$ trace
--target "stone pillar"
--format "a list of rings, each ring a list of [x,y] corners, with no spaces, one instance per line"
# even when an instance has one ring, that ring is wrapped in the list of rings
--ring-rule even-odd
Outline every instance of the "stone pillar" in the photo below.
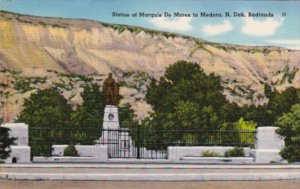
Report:
[[[113,105],[106,105],[105,108],[104,113],[103,124],[103,128],[102,135],[101,140],[100,138],[101,143],[108,144],[114,144],[118,142],[118,131],[120,127],[119,124],[118,107]]]
[[[119,128],[120,130],[118,111],[118,107],[114,105],[106,105],[105,108],[104,112],[103,125],[103,129],[101,138],[99,139],[102,144],[106,145],[109,150],[108,151],[108,157],[110,157],[114,155],[111,153],[120,153],[118,152],[119,140]]]
[[[284,140],[281,136],[276,133],[276,129],[278,129],[278,127],[269,126],[267,127],[261,127],[257,128],[256,140],[255,149],[256,147],[255,154],[255,162],[258,163],[273,163],[278,162],[276,163],[282,162],[284,161],[280,155],[279,153],[284,146]]]
[[[118,107],[113,105],[106,105],[105,108],[104,112],[103,125],[103,129],[119,129],[119,120],[118,111]]]
[[[1,125],[1,127],[5,127],[10,129],[9,136],[17,139],[13,142],[15,142],[15,144],[10,146],[11,148],[10,158],[9,156],[5,161],[5,163],[12,163],[13,161],[17,163],[30,163],[30,148],[28,145],[29,142],[28,137],[29,139],[28,127],[29,126],[24,123],[9,123]]]

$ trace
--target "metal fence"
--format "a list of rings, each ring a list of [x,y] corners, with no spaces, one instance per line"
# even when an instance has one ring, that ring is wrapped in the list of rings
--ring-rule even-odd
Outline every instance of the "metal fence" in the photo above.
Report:
[[[82,127],[78,128],[74,127],[67,128],[53,127],[49,128],[39,127],[29,127],[29,141],[32,151],[32,156],[51,156],[51,145],[66,144],[97,145],[108,145],[108,154],[110,158],[150,158],[154,159],[161,158],[167,158],[167,146],[225,146],[248,147],[253,147],[255,142],[255,131],[227,130],[162,130],[138,127],[127,129],[123,128],[116,130],[111,130],[99,128],[94,128]]]
[[[73,145],[79,144],[86,145],[94,145],[96,140],[100,138],[102,133],[100,128],[91,128],[87,127],[83,128],[83,127],[78,128],[74,127],[67,128],[57,127],[29,127],[29,144],[31,148],[31,156],[51,156],[52,149],[52,145],[66,144],[68,145],[72,144]]]

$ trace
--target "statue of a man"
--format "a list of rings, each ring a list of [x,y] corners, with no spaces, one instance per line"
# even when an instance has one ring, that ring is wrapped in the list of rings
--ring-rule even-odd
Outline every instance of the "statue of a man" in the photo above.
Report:
[[[103,90],[104,96],[105,94],[105,101],[106,105],[117,105],[117,100],[118,94],[119,92],[118,87],[115,81],[112,77],[112,73],[109,73],[109,77],[104,81]]]

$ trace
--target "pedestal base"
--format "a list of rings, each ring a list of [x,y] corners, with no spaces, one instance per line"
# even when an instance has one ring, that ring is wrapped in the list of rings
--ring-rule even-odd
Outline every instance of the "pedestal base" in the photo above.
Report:
[[[103,129],[116,130],[120,128],[119,125],[119,124],[118,107],[113,105],[106,105],[104,112],[103,127]]]

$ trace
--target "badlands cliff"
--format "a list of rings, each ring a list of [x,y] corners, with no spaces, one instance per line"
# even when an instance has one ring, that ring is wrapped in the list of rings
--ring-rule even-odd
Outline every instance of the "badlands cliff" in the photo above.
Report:
[[[119,82],[125,83],[121,88],[121,94],[125,97],[125,101],[133,105],[136,111],[143,110],[144,114],[151,109],[143,100],[146,89],[147,80],[151,77],[158,78],[163,75],[166,67],[179,60],[184,60],[198,63],[206,73],[214,73],[222,78],[224,93],[229,100],[242,104],[248,103],[261,104],[267,100],[264,95],[264,83],[281,90],[289,86],[300,87],[300,51],[276,47],[255,47],[213,43],[200,39],[169,33],[157,31],[136,27],[108,24],[95,21],[79,19],[47,18],[23,15],[0,11],[0,66],[2,70],[0,76],[2,84],[0,88],[1,92],[5,91],[8,95],[1,95],[1,105],[0,118],[9,113],[9,120],[13,120],[21,109],[23,100],[38,88],[45,87],[67,80],[64,75],[83,75],[98,80],[99,84],[108,73],[112,72]],[[66,90],[66,97],[75,103],[80,103],[80,84],[79,87]],[[20,76],[27,81],[31,87],[26,91],[21,91],[16,89],[15,85]],[[41,78],[45,78],[45,82],[41,84],[37,83],[31,83],[32,78]],[[64,82],[67,86],[72,79]],[[76,86],[76,81],[72,85]]]

